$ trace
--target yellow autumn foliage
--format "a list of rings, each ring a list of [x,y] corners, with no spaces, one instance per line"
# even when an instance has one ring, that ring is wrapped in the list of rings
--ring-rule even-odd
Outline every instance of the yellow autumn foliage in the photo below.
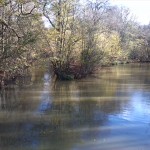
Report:
[[[99,42],[100,40],[99,44],[100,42],[99,46],[101,50],[102,49],[104,53],[104,57],[103,60],[104,64],[107,63],[111,62],[118,61],[122,58],[124,54],[122,49],[121,48],[121,43],[119,34],[117,32],[113,32],[110,34],[103,34],[99,35]]]

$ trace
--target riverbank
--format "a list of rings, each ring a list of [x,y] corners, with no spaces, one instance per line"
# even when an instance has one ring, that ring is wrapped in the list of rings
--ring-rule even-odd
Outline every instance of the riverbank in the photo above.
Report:
[[[10,84],[14,84],[18,78],[23,77],[25,77],[27,75],[28,69],[29,68],[24,68],[24,71],[23,69],[19,72],[12,72],[14,73],[8,72],[0,71],[0,89],[5,86],[9,85]]]
[[[101,67],[96,68],[91,72],[88,73],[83,71],[81,68],[81,66],[75,65],[71,65],[73,66],[69,69],[71,70],[66,73],[67,72],[59,72],[59,75],[57,71],[57,74],[56,72],[52,74],[53,81],[60,80],[79,80],[85,78],[90,75],[93,74],[94,74],[101,71],[104,72],[102,71],[110,72],[110,68],[111,66],[127,64],[134,64],[138,63],[142,64],[146,63],[150,63],[149,61],[142,61],[144,62],[139,61],[135,61],[129,60],[131,61],[117,61],[113,63],[105,65],[99,66]],[[6,73],[2,71],[0,71],[0,88],[1,88],[8,85],[9,84],[15,83],[16,79],[23,77],[25,77],[26,76],[28,71],[27,72],[28,68],[25,69],[27,70],[21,73],[18,73],[11,75]],[[45,64],[48,66],[45,68],[49,69],[50,66],[47,65],[48,63]],[[36,67],[41,66],[40,64],[36,64]],[[52,69],[50,69],[51,71],[52,73]],[[44,65],[43,63],[42,65]]]

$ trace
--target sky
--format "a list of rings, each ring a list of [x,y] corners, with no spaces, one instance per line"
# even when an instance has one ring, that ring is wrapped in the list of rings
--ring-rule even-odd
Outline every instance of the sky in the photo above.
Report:
[[[130,11],[136,19],[140,24],[145,25],[150,23],[150,0],[110,0],[111,4],[122,6],[128,7],[130,10]]]

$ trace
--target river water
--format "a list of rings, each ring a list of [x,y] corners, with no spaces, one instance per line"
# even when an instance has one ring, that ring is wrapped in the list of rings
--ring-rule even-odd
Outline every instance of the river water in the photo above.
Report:
[[[49,76],[49,72],[42,69],[34,69],[31,75],[18,80],[17,84],[12,84],[0,91],[0,150],[149,150],[150,148],[150,64],[132,64],[128,65],[123,65],[110,67],[85,79],[74,81],[58,81],[54,83]]]

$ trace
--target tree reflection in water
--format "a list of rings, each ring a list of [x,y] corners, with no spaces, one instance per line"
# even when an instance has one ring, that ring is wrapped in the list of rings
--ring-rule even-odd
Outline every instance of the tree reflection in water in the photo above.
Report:
[[[25,86],[21,88],[16,85],[12,85],[0,91],[0,100],[1,104],[0,117],[0,149],[5,150],[83,150],[103,150],[101,149],[110,150],[119,150],[117,149],[132,150],[139,148],[147,150],[147,148],[144,144],[150,145],[148,137],[149,133],[150,133],[147,127],[149,127],[148,121],[150,101],[149,100],[149,71],[143,67],[136,66],[133,72],[133,66],[115,67],[111,73],[101,73],[99,78],[90,77],[79,81],[65,82],[57,81],[52,88],[49,76],[46,74],[43,80],[43,75],[37,72],[38,77],[31,78],[32,80],[30,86]]]
[[[50,75],[47,73],[44,74],[44,80],[43,78],[44,82],[44,86],[43,90],[41,94],[41,101],[37,111],[40,112],[45,112],[51,108],[51,104],[52,102],[50,94]]]

